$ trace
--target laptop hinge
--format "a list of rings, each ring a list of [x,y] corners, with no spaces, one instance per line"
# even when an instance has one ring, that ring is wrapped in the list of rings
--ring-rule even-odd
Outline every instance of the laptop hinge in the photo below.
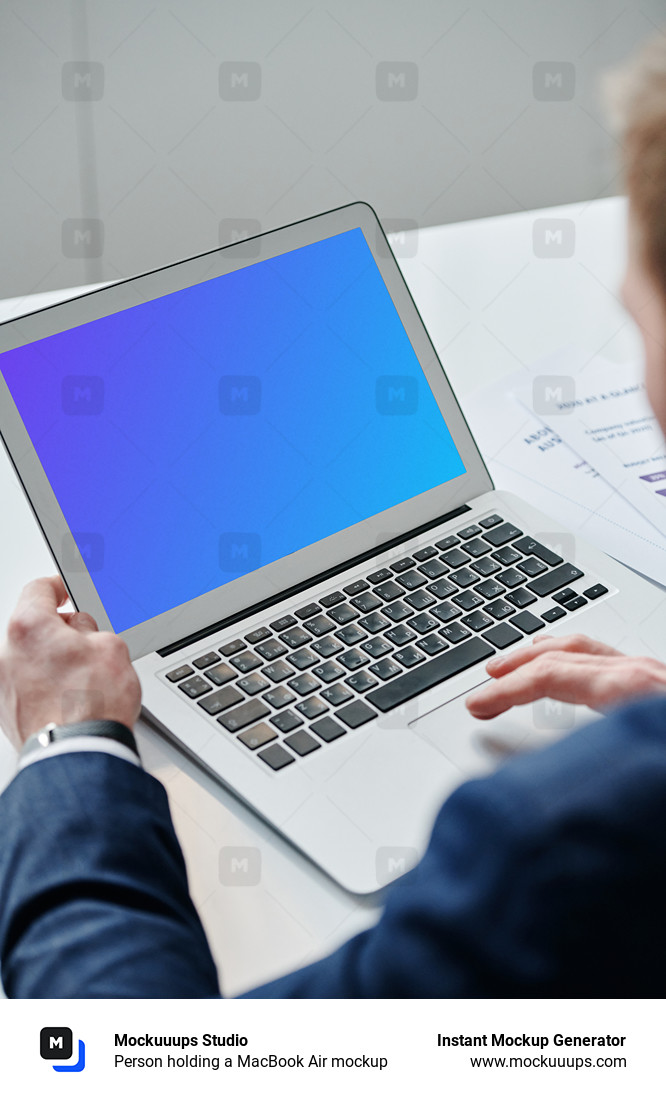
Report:
[[[167,657],[195,642],[200,641],[226,627],[250,617],[263,610],[283,601],[343,572],[379,555],[383,552],[402,544],[409,539],[436,527],[471,510],[470,505],[461,506],[431,521],[385,542],[334,567],[313,576],[296,585],[290,587],[270,598],[246,608],[172,643],[157,651],[158,656]]]

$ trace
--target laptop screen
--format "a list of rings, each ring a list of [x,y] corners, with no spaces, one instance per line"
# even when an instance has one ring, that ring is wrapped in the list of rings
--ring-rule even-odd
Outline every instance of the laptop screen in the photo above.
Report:
[[[356,228],[17,348],[0,355],[0,368],[114,630],[121,632],[465,473],[463,464],[360,227]],[[285,562],[285,586],[296,581]]]

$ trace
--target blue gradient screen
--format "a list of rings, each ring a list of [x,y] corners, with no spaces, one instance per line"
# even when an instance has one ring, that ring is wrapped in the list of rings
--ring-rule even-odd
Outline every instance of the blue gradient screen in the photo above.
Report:
[[[115,631],[125,630],[464,473],[464,467],[361,230],[354,229],[4,353],[0,358],[1,370],[70,529],[83,558]],[[285,586],[301,579],[283,562]]]

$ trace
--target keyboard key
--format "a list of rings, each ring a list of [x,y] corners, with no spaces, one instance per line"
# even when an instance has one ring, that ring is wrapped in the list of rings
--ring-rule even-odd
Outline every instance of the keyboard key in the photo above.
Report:
[[[313,719],[328,711],[328,706],[317,696],[311,696],[296,704],[295,709],[308,719]]]
[[[296,691],[299,695],[303,696],[318,689],[320,685],[319,681],[311,674],[307,672],[296,677],[290,681],[290,689]]]
[[[375,588],[376,594],[380,596],[385,602],[391,602],[403,596],[405,591],[393,580],[390,580]]]
[[[329,616],[333,621],[339,625],[344,625],[353,620],[359,617],[359,612],[347,603],[345,603],[334,607],[329,610]]]
[[[479,525],[485,529],[488,529],[503,522],[502,517],[497,514],[492,514],[492,515],[480,520],[479,521]]]
[[[327,701],[331,705],[337,706],[349,701],[353,698],[353,692],[343,684],[337,683],[325,689],[321,692],[321,697]]]
[[[369,585],[364,579],[360,579],[344,587],[343,590],[348,596],[356,596],[361,593],[368,590]]]
[[[543,612],[541,616],[546,622],[551,623],[562,617],[565,617],[567,613],[563,606],[554,606]]]
[[[578,609],[586,605],[588,601],[581,595],[574,598],[568,601],[565,605],[567,611],[573,611]]]
[[[356,700],[336,712],[336,717],[353,729],[357,728],[371,720],[377,716],[374,710],[369,707],[364,701]]]
[[[379,632],[387,627],[390,623],[389,619],[382,614],[376,611],[359,620],[359,625],[369,633],[373,634]]]
[[[262,671],[273,683],[278,683],[294,674],[294,669],[287,664],[283,660],[279,660],[274,663],[263,668]]]
[[[390,566],[394,573],[401,573],[412,567],[415,563],[411,557],[404,557]]]
[[[538,575],[546,571],[546,565],[535,557],[531,557],[525,559],[518,564],[517,568],[528,576],[533,577]]]
[[[576,597],[578,593],[570,587],[567,587],[553,596],[553,599],[556,603],[563,604]]]
[[[315,672],[319,679],[326,683],[330,683],[337,679],[341,678],[344,673],[342,668],[334,661],[330,660],[318,667]],[[314,684],[319,687],[319,682]]]
[[[521,560],[521,554],[516,551],[513,547],[507,545],[492,553],[491,556],[501,564],[505,566],[509,566]]]
[[[239,680],[235,686],[242,688],[246,694],[253,695],[257,694],[270,685],[269,681],[262,675],[255,672]]]
[[[221,690],[206,696],[198,703],[209,715],[214,716],[228,708],[244,700],[244,696],[237,690],[233,687],[226,687]]]
[[[500,570],[500,565],[490,557],[486,556],[472,562],[471,568],[483,576],[488,576],[492,575]]]
[[[325,659],[342,651],[343,647],[343,643],[336,637],[329,635],[312,643],[312,649]]]
[[[603,584],[599,583],[583,591],[583,595],[587,597],[590,600],[594,600],[607,593],[608,589]]]
[[[527,586],[531,590],[538,596],[544,596],[549,595],[583,576],[583,572],[575,566],[569,563],[565,563],[551,571],[531,581]]]
[[[388,568],[382,568],[366,576],[367,580],[372,584],[378,584],[391,579],[392,574]]]
[[[384,606],[383,613],[393,622],[400,622],[412,615],[413,611],[400,599],[395,602]],[[434,601],[431,596],[431,601]]]
[[[536,617],[530,611],[523,611],[515,616],[509,621],[515,626],[519,628],[524,633],[529,635],[536,632],[544,627],[544,623],[541,619]]]
[[[287,746],[298,755],[303,757],[320,748],[321,744],[313,737],[304,730],[299,729],[285,738],[284,743]]]
[[[435,602],[435,597],[426,590],[420,589],[405,596],[404,602],[416,610],[421,610],[433,605]]]
[[[413,631],[404,625],[399,625],[386,632],[386,638],[397,646],[402,646],[415,639],[418,636]]]
[[[298,671],[303,671],[317,663],[319,658],[308,648],[302,648],[291,654],[286,658]]]
[[[183,665],[166,674],[166,678],[171,682],[175,683],[193,674],[192,668],[188,665]]]
[[[399,583],[405,587],[408,591],[412,591],[426,584],[428,579],[419,572],[413,569],[399,575]]]
[[[496,580],[505,586],[510,588],[522,585],[525,581],[525,576],[514,568],[510,568],[496,575]]]
[[[448,571],[446,566],[441,559],[436,558],[435,560],[428,561],[424,564],[419,566],[419,571],[424,574],[427,578],[433,580],[437,579]]]
[[[427,546],[413,552],[412,555],[415,560],[422,562],[436,556],[437,552],[436,548],[433,546]]]
[[[355,647],[347,652],[339,655],[337,659],[344,667],[351,671],[363,666],[369,662],[369,657]]]
[[[470,525],[459,531],[457,533],[460,538],[464,540],[471,538],[481,533],[481,528],[477,525]]]
[[[247,635],[245,635],[245,639],[248,644],[256,645],[258,643],[267,639],[272,635],[269,629],[265,627],[259,627]]]
[[[477,537],[467,541],[464,547],[465,552],[475,558],[478,558],[483,556],[489,552],[487,543],[482,539]]]
[[[242,673],[247,673],[261,666],[262,660],[254,653],[249,650],[246,650],[230,658],[230,663]]]
[[[436,616],[441,622],[447,623],[455,618],[460,616],[461,612],[458,607],[447,601],[434,608],[432,614]]]
[[[361,644],[360,648],[375,660],[392,651],[393,646],[382,638],[376,637]]]
[[[220,647],[221,654],[225,656],[230,656],[239,652],[247,647],[245,642],[238,639],[231,641]]]
[[[510,541],[512,541],[521,536],[523,532],[510,523],[506,522],[489,529],[485,532],[484,537],[492,546],[499,547]]]
[[[402,667],[410,668],[425,659],[424,653],[409,645],[395,653],[395,660],[404,666]]]
[[[280,709],[294,701],[296,696],[290,692],[285,686],[279,686],[267,692],[263,696],[263,700],[275,708]]]
[[[434,544],[441,551],[447,551],[452,547],[460,544],[460,540],[454,535],[449,535]]]
[[[431,634],[416,643],[418,647],[423,650],[426,654],[432,656],[447,648],[446,643],[439,637],[435,634]]]
[[[296,619],[292,616],[286,615],[270,623],[270,627],[277,632],[281,632],[291,627],[296,624]]]
[[[325,616],[320,614],[310,619],[306,622],[306,629],[312,633],[315,637],[321,637],[330,632],[336,627],[330,619]]]
[[[376,706],[380,711],[385,712],[417,696],[426,690],[448,679],[462,671],[492,656],[495,650],[479,637],[473,637],[469,641],[455,649],[448,650],[423,663],[390,682],[383,685],[366,696],[367,701]]]
[[[300,646],[308,643],[311,639],[310,634],[300,626],[296,626],[281,634],[281,640],[291,648],[294,649]]]
[[[320,603],[324,608],[329,608],[341,602],[343,602],[345,597],[341,591],[336,591],[318,599]]]
[[[466,587],[476,582],[479,575],[467,568],[463,568],[449,576],[451,581],[461,587]]]
[[[517,607],[522,609],[536,601],[536,597],[526,589],[521,587],[513,590],[511,593],[507,594],[506,598]]]
[[[469,556],[459,548],[454,548],[449,551],[442,554],[441,557],[442,561],[451,568],[457,568],[468,563],[471,560]]]
[[[462,619],[462,624],[477,632],[487,627],[492,625],[493,621],[488,615],[479,610],[475,610]]]
[[[212,690],[212,686],[201,677],[197,675],[185,681],[181,681],[178,685],[180,690],[192,699],[196,699],[201,695]]]
[[[337,722],[329,717],[324,717],[312,724],[311,729],[318,737],[328,743],[344,735],[347,730]]]
[[[264,704],[261,700],[254,698],[235,708],[224,713],[217,718],[218,722],[230,732],[234,732],[258,721],[270,713],[269,707]],[[234,688],[226,688],[231,690]]]
[[[252,750],[255,750],[276,739],[277,739],[277,733],[263,722],[243,732],[239,735],[238,740]]]
[[[499,599],[487,604],[485,608],[485,611],[498,621],[515,613],[515,607],[508,603],[504,599]]]
[[[453,597],[452,602],[464,610],[469,611],[482,604],[483,600],[481,596],[470,590],[466,590]]]
[[[215,652],[211,652],[193,660],[192,662],[195,667],[200,670],[205,669],[218,662],[220,659],[219,655]]]
[[[305,606],[295,611],[297,618],[304,620],[320,612],[321,608],[319,604],[315,602],[311,602]]]
[[[382,601],[372,591],[366,591],[351,600],[353,606],[363,613],[367,613],[377,608],[382,605]]]
[[[376,675],[380,679],[387,680],[399,674],[402,670],[399,664],[387,657],[374,664],[370,665],[369,671]]]
[[[294,761],[295,757],[288,752],[279,744],[271,744],[270,746],[258,752],[258,756],[274,771],[279,771]]]
[[[289,709],[280,712],[270,718],[271,723],[283,733],[287,733],[303,724],[301,716]]]
[[[438,621],[429,614],[424,612],[411,619],[409,625],[410,629],[416,630],[418,634],[425,634],[435,629],[439,625]]]
[[[506,623],[496,625],[485,632],[482,637],[499,649],[503,649],[523,638],[523,634]]]
[[[552,567],[562,563],[563,558],[548,548],[529,536],[525,536],[514,543],[515,548],[525,555],[534,555],[547,565]]]
[[[443,627],[438,631],[444,638],[452,644],[458,644],[464,640],[471,637],[471,631],[460,623],[456,622]]]
[[[448,580],[439,580],[427,586],[427,591],[440,599],[443,599],[454,594],[458,591],[457,587]]]
[[[272,661],[286,653],[287,649],[280,641],[274,638],[270,638],[256,646],[256,652],[266,660]]]
[[[205,675],[211,682],[217,686],[221,686],[233,679],[237,678],[238,673],[226,664],[222,663],[206,671]]]
[[[504,593],[505,589],[497,580],[487,580],[481,583],[480,583],[475,586],[475,592],[487,599],[493,599]]]
[[[336,632],[336,636],[345,646],[351,646],[356,644],[367,637],[367,633],[356,624],[351,624]]]
[[[377,685],[377,679],[371,675],[366,671],[360,671],[344,680],[346,685],[357,692],[362,693]]]

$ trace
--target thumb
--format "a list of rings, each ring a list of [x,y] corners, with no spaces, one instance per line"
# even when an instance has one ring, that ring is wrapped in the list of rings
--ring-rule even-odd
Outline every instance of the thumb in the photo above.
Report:
[[[77,631],[83,633],[98,632],[98,628],[97,624],[92,616],[85,612],[70,612],[61,615],[68,625]]]

